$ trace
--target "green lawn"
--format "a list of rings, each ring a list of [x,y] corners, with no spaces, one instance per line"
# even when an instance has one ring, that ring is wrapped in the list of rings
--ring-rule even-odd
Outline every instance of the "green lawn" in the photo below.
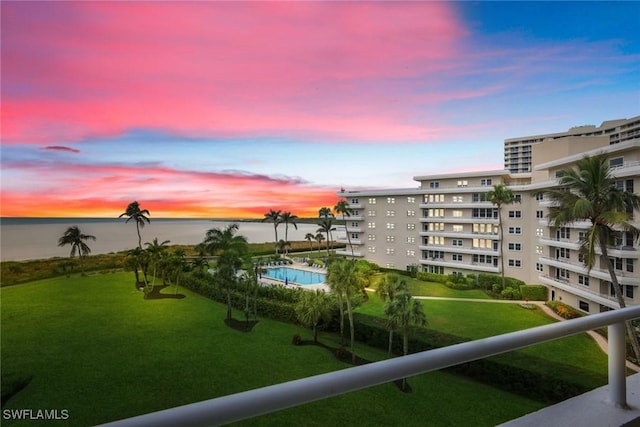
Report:
[[[261,319],[251,333],[239,332],[224,326],[225,307],[183,289],[178,290],[187,298],[146,300],[134,289],[131,273],[110,273],[94,276],[50,279],[2,289],[1,331],[2,373],[32,377],[30,384],[7,403],[4,409],[67,409],[71,417],[65,425],[92,425],[258,387],[348,367],[323,348],[291,345],[291,335],[300,331],[307,340],[311,333],[297,326]],[[453,375],[437,372],[410,379],[413,393],[404,395],[393,384],[384,385],[246,421],[243,425],[398,425],[494,425],[541,408],[542,404]],[[384,359],[384,351],[359,346],[358,351],[370,359]],[[4,420],[3,425],[25,425],[30,423]]]
[[[481,289],[459,290],[449,288],[443,284],[434,282],[427,282],[413,278],[402,276],[402,280],[405,280],[412,295],[437,297],[458,298],[481,299],[490,299],[492,298]],[[371,288],[376,288],[378,280],[382,278],[383,274],[376,274],[373,279],[371,284]]]

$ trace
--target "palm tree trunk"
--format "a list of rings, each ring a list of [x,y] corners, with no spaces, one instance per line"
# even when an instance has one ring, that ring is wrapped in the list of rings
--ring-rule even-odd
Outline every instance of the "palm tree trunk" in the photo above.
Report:
[[[503,249],[504,237],[503,227],[502,214],[501,205],[498,205],[499,232],[499,239],[500,237],[499,246],[499,256],[501,263],[501,279],[502,289],[505,289],[505,277]]]
[[[344,305],[341,291],[337,293],[339,307],[340,319],[340,333],[341,345],[344,345]]]
[[[393,329],[390,329],[389,333],[388,350],[388,357],[391,358],[392,354],[393,335]]]
[[[139,243],[139,248],[142,250],[141,240],[141,236],[139,226],[139,224],[136,220],[137,235],[138,233]]]
[[[615,295],[620,308],[625,308],[626,304],[618,281],[612,261],[608,256],[608,251],[606,245],[601,244],[602,256],[605,258],[608,272],[609,272]],[[635,356],[636,361],[640,361],[640,343],[638,342],[638,338],[631,321],[626,321],[625,324],[626,328]]]
[[[318,341],[318,336],[317,323],[313,323],[313,332],[314,342],[317,343]]]
[[[345,230],[347,235],[349,246],[351,250],[352,256],[353,259],[354,257],[354,252],[353,248],[351,244],[350,237],[350,233],[349,233],[345,217],[345,214],[343,214],[343,220],[345,224]]]
[[[355,363],[355,359],[356,357],[354,348],[355,336],[355,332],[353,318],[353,314],[350,300],[350,296],[347,294],[346,296],[347,308],[350,326],[350,343],[352,358],[352,363]]]

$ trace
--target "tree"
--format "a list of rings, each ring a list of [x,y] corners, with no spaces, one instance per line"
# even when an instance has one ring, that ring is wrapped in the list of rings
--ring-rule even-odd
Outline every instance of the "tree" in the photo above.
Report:
[[[309,243],[310,247],[310,252],[314,251],[313,250],[313,243],[311,243],[315,240],[315,236],[311,233],[306,233],[305,238]]]
[[[623,191],[617,188],[615,179],[612,175],[607,156],[602,154],[586,156],[577,162],[575,168],[564,169],[560,173],[559,188],[544,192],[556,204],[549,208],[548,218],[553,226],[560,227],[579,221],[588,221],[591,225],[580,242],[580,252],[589,273],[598,259],[606,265],[618,304],[621,309],[626,306],[621,286],[618,281],[612,259],[608,256],[608,248],[617,229],[628,232],[637,237],[640,230],[631,224],[632,212],[640,209],[640,195]],[[631,322],[626,322],[627,331],[635,354],[636,360],[640,360],[640,347],[637,336]],[[602,257],[596,256],[598,247]]]
[[[503,184],[495,184],[492,189],[487,194],[487,200],[497,207],[498,211],[499,229],[499,256],[501,264],[502,289],[505,289],[505,272],[504,265],[503,246],[504,234],[503,230],[502,209],[503,205],[511,204],[520,200],[517,200],[512,190],[508,188]]]
[[[356,263],[343,259],[335,260],[329,264],[327,278],[327,282],[329,286],[339,299],[339,305],[341,305],[341,297],[346,303],[348,316],[350,327],[350,335],[352,362],[355,362],[355,351],[354,347],[355,339],[355,335],[353,315],[354,296],[359,294],[365,283],[365,278]],[[343,315],[344,311],[342,309],[341,314],[341,336],[343,328]]]
[[[384,311],[388,318],[391,325],[401,330],[403,337],[403,355],[408,355],[408,347],[409,329],[411,324],[422,326],[426,325],[427,321],[421,302],[413,298],[408,290],[406,282],[402,279],[398,285],[397,290],[393,299],[388,301],[385,305]],[[406,378],[403,378],[402,385],[402,389],[406,390]]]
[[[311,291],[304,291],[300,293],[300,297],[295,307],[296,316],[301,323],[312,328],[314,342],[318,343],[318,326],[321,321],[326,321],[330,320],[334,303],[329,294],[316,288],[315,292]]]
[[[293,225],[296,230],[297,230],[297,224],[296,222],[298,218],[299,220],[298,216],[291,214],[291,212],[283,212],[280,216],[281,222],[285,224],[285,237],[284,241],[289,243],[288,236],[288,227],[290,223]],[[288,247],[285,247],[285,256],[288,255]]]
[[[153,290],[155,286],[155,281],[157,272],[157,268],[161,261],[162,256],[168,247],[167,246],[171,241],[167,240],[159,242],[157,237],[151,242],[146,242],[145,244],[147,253],[149,254],[150,259],[153,263],[153,272],[152,283],[149,292]]]
[[[315,239],[318,244],[318,253],[320,250],[320,245],[323,240],[325,240],[325,238],[322,232],[317,232],[316,236],[315,234]]]
[[[231,224],[223,230],[216,228],[211,229],[207,231],[203,244],[209,253],[219,255],[216,272],[214,278],[221,288],[226,290],[227,296],[227,323],[230,324],[232,316],[231,295],[231,290],[233,286],[237,281],[237,273],[242,264],[242,258],[248,251],[248,243],[246,237],[235,234],[239,228],[237,224]]]
[[[274,241],[276,246],[276,255],[278,255],[278,251],[277,244],[279,240],[278,239],[277,227],[281,222],[281,210],[276,210],[270,209],[268,213],[265,213],[262,222],[273,222],[274,225],[275,239]]]
[[[323,207],[319,209],[319,217],[323,219],[324,220],[330,220],[334,218],[335,218],[334,214],[332,213],[330,208],[328,207]],[[327,241],[328,243],[332,240],[332,236],[330,231],[329,233],[327,237]],[[335,229],[331,230],[331,231],[335,231]]]
[[[128,223],[131,219],[135,220],[138,237],[139,244],[139,248],[142,249],[140,229],[144,227],[145,223],[150,223],[150,219],[147,217],[151,215],[147,209],[141,210],[138,202],[134,201],[128,205],[125,212],[119,215],[119,219],[126,215],[128,217],[125,223]]]
[[[136,287],[139,288],[140,281],[139,276],[139,271],[143,272],[144,289],[146,289],[148,285],[147,276],[146,276],[148,261],[149,257],[147,252],[140,248],[137,247],[132,249],[127,252],[127,256],[125,262],[125,266],[133,270],[135,274],[136,283]]]
[[[384,302],[393,301],[399,285],[400,283],[400,277],[396,274],[385,274],[377,285],[376,293],[381,299]],[[394,332],[397,328],[396,319],[388,315],[387,328],[389,329],[388,352],[388,357],[391,357],[392,353],[393,339]]]
[[[278,241],[276,245],[277,250],[278,250],[283,253],[286,253],[291,246],[291,243],[282,239]]]
[[[58,241],[58,246],[71,245],[70,258],[73,258],[77,253],[82,263],[82,258],[90,254],[92,249],[84,242],[87,240],[91,240],[95,241],[96,237],[92,235],[83,234],[78,226],[72,226],[67,229],[63,235]]]
[[[354,257],[354,251],[350,239],[350,235],[346,221],[346,217],[350,217],[353,212],[346,200],[341,200],[335,205],[334,209],[336,213],[342,214],[342,218],[345,223],[345,229],[350,249],[351,249],[352,257]]]
[[[327,239],[326,247],[327,253],[327,257],[329,257],[330,256],[329,247],[331,241],[330,236],[332,231],[335,231],[335,227],[333,227],[332,220],[330,219],[324,219],[321,223],[317,224],[319,227],[316,232],[319,233],[326,233]]]

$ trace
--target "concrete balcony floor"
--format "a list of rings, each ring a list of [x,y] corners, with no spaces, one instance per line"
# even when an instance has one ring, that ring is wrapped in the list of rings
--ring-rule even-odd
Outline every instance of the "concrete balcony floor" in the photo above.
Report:
[[[628,409],[618,408],[607,402],[609,394],[609,386],[607,385],[551,406],[500,425],[502,427],[564,427],[568,426],[585,427],[599,427],[640,426],[640,374],[635,374],[626,378]]]

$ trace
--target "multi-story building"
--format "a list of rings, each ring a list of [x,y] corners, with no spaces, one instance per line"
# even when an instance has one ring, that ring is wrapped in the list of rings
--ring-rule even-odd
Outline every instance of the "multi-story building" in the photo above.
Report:
[[[415,176],[420,187],[403,189],[339,191],[338,195],[346,198],[355,214],[347,219],[346,229],[351,239],[351,245],[340,253],[364,258],[384,267],[400,269],[418,265],[419,270],[444,274],[485,272],[499,274],[504,264],[505,276],[519,278],[527,283],[548,285],[550,299],[557,299],[590,313],[618,307],[604,260],[598,259],[590,272],[586,270],[579,253],[580,240],[589,225],[587,221],[560,228],[553,227],[547,219],[550,201],[544,199],[544,191],[558,185],[558,171],[571,167],[585,155],[606,153],[619,188],[631,192],[640,187],[640,116],[629,119],[608,121],[599,126],[584,126],[561,133],[505,140],[505,170]],[[620,232],[609,251],[628,305],[640,303],[640,243],[629,233]],[[487,200],[487,193],[496,184],[504,184],[514,192],[517,202],[502,207],[503,237],[501,241],[497,207]],[[519,159],[506,156],[516,146]],[[640,228],[640,212],[636,212],[634,225]]]

